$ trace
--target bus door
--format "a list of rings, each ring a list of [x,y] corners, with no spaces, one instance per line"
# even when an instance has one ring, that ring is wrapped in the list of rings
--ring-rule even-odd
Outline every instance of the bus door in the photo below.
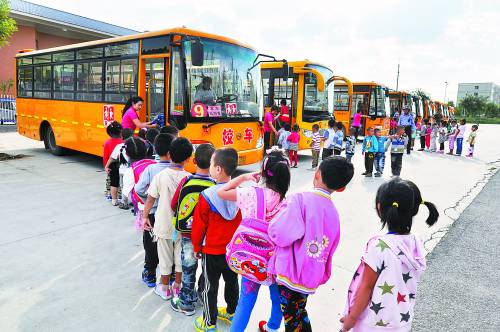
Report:
[[[280,68],[266,69],[262,71],[262,79],[264,91],[264,114],[270,111],[271,106],[275,105],[281,108],[281,101],[284,100],[289,109],[290,125],[294,124],[297,113],[296,107],[297,91],[297,75],[293,75],[286,80],[283,79],[283,70]]]
[[[145,85],[145,95],[146,117],[147,122],[155,120],[159,121],[162,118],[161,122],[165,123],[165,102],[166,98],[165,93],[166,89],[165,70],[167,66],[166,58],[162,57],[163,58],[150,58],[144,59],[145,77],[144,81]]]

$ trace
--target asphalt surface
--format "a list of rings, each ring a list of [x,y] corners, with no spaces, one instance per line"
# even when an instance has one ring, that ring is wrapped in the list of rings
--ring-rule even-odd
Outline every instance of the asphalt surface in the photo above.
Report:
[[[497,172],[490,180],[468,208],[463,213],[436,247],[428,256],[428,267],[419,286],[413,331],[500,331],[500,216],[497,211],[500,201],[500,172]]]

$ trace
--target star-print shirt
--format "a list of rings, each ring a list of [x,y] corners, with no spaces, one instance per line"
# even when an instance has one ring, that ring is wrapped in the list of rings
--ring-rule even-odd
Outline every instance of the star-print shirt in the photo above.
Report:
[[[356,296],[356,292],[361,282],[364,270],[367,266],[379,274],[368,306],[359,317],[352,331],[376,331],[380,330],[397,332],[410,331],[413,317],[416,298],[417,285],[426,266],[425,254],[422,241],[412,234],[404,235],[387,234],[380,236],[376,236],[369,240],[363,257],[350,285],[344,314],[348,313],[349,309],[354,303]]]

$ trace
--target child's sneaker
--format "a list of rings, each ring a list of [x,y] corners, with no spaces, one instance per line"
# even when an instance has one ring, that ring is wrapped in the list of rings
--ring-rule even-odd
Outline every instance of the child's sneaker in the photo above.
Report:
[[[367,177],[372,177],[372,173],[364,173],[364,176]]]
[[[259,331],[262,332],[274,332],[279,330],[271,329],[267,326],[267,322],[265,321],[260,321],[259,324]]]
[[[118,206],[118,204],[119,204],[117,199],[112,199],[111,202],[112,206]]]
[[[218,310],[218,319],[220,319],[230,324],[232,324],[232,321],[234,317],[234,313],[230,314],[227,312],[227,308],[221,307],[219,307]]]
[[[182,303],[178,297],[175,297],[171,299],[170,304],[172,309],[177,312],[182,313],[187,316],[191,316],[195,314],[195,309],[193,308],[184,307],[182,304]]]
[[[172,294],[173,297],[178,298],[180,293],[181,285],[174,282],[171,286]]]
[[[105,198],[107,199],[105,200],[111,201],[112,200],[112,196],[109,194],[108,195],[107,194]]]
[[[210,325],[208,326],[205,324],[203,316],[199,316],[195,321],[194,326],[196,331],[199,332],[217,332],[217,326],[215,325]]]
[[[161,297],[162,299],[166,301],[171,299],[172,297],[171,288],[160,283],[158,283],[155,288],[154,291],[154,293]]]
[[[147,286],[151,288],[156,286],[156,276],[152,275],[150,275],[148,271],[145,268],[142,273],[142,279],[144,283],[146,283]]]
[[[381,177],[382,174],[379,172],[377,172],[373,175],[376,177]]]

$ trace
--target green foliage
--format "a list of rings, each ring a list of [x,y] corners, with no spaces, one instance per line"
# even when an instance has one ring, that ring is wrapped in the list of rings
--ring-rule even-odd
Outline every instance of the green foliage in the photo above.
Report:
[[[447,104],[448,106],[455,107],[455,105],[453,101],[448,101]]]
[[[497,105],[491,102],[487,102],[484,108],[485,117],[490,118],[500,117],[500,105]]]
[[[8,44],[8,40],[11,35],[17,30],[17,26],[15,20],[9,17],[10,9],[8,0],[0,0],[0,48]]]
[[[428,93],[423,90],[419,88],[419,89],[416,90],[415,93],[417,96],[421,97],[422,100],[429,100],[431,99]]]
[[[465,111],[466,116],[476,117],[484,116],[485,112],[485,107],[487,103],[487,98],[482,96],[476,96],[468,95],[460,101],[459,106],[460,112]]]

